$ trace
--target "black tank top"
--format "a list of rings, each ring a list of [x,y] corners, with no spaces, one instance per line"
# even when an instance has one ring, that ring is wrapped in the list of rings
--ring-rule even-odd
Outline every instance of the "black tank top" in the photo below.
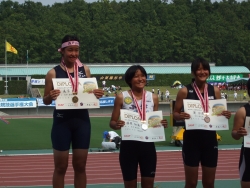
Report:
[[[89,118],[88,110],[86,109],[80,109],[60,110],[54,109],[53,117],[68,118],[79,118],[84,119]],[[56,78],[68,78],[67,72],[63,70],[61,66],[59,65],[57,65],[54,69],[56,73]],[[85,78],[87,77],[86,74],[84,67],[83,66],[78,68],[78,74],[79,78]],[[70,73],[71,76],[74,77],[74,73]]]
[[[186,99],[188,99],[199,100],[198,96],[195,91],[191,84],[189,84],[186,86],[188,93]],[[204,134],[214,136],[214,135],[216,132],[216,131],[200,130],[188,130],[186,131],[190,133],[190,134],[194,133],[195,134]],[[209,100],[213,100],[216,99],[215,94],[214,87],[210,84],[208,84],[208,96]],[[204,97],[204,93],[202,93],[203,98]]]

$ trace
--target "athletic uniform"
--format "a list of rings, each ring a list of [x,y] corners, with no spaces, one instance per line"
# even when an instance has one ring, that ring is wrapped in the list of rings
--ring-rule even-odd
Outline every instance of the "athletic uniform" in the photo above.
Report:
[[[184,164],[188,166],[195,167],[199,166],[200,161],[202,166],[211,167],[215,167],[217,166],[218,154],[218,144],[216,136],[216,131],[200,130],[186,130],[183,135],[183,143],[182,152]],[[191,84],[190,84],[186,86],[187,88],[188,94],[186,99],[190,99],[199,100],[199,99],[194,89]],[[212,85],[208,84],[208,96],[209,100],[217,99],[215,97],[214,87]]]
[[[250,159],[249,161],[250,157],[250,148],[243,147],[245,146],[242,144],[240,157],[239,166],[240,177],[241,181],[248,182],[250,181]],[[246,111],[246,116],[250,116],[250,106],[249,104],[245,104],[244,107]],[[245,121],[244,124],[245,126]]]
[[[140,167],[141,176],[144,177],[155,177],[156,166],[156,162],[157,160],[155,147],[154,142],[144,142],[128,140],[124,140],[126,141],[121,141],[120,152],[119,159],[124,181],[129,181],[133,180],[137,178],[137,175],[138,163]],[[129,94],[128,91],[124,91],[123,93],[122,91],[123,97],[123,104],[122,109],[126,109],[132,111],[137,112],[137,109],[132,98]],[[152,112],[154,108],[153,96],[152,93],[147,91],[146,94],[146,112]],[[141,100],[139,100],[138,104],[141,108]]]
[[[87,109],[80,109],[60,110],[54,109],[53,118],[53,124],[51,134],[52,145],[54,149],[61,151],[66,151],[70,149],[70,145],[72,141],[72,149],[89,149],[91,127],[90,124],[89,114]],[[67,72],[62,69],[60,65],[54,67],[56,74],[56,78],[68,78]],[[84,67],[79,67],[78,74],[79,78],[83,78],[87,76],[85,72]],[[70,73],[73,78],[75,73]],[[72,90],[69,91],[72,92]]]

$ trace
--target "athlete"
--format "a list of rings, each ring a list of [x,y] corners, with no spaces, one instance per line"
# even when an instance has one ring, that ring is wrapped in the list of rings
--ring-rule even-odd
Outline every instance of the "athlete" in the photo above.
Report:
[[[250,103],[247,103],[237,111],[234,117],[234,125],[232,131],[232,136],[235,140],[239,140],[240,138],[245,136],[248,134],[249,134],[245,128],[245,123],[247,123],[246,118],[246,117],[250,117]],[[239,164],[239,170],[240,174],[241,186],[243,188],[249,188],[250,186],[250,148],[248,147],[244,147],[244,145],[242,144],[240,157]],[[249,97],[250,95],[250,78],[247,83],[247,90]],[[249,126],[249,121],[247,125]]]
[[[53,124],[51,133],[52,147],[53,145],[54,161],[53,186],[55,188],[64,188],[64,179],[68,164],[70,146],[72,143],[73,154],[72,159],[72,163],[74,170],[74,184],[76,188],[86,188],[86,170],[85,170],[90,138],[90,119],[87,109],[63,110],[56,110],[55,108],[53,115]],[[58,50],[61,54],[62,57],[60,65],[56,66],[47,73],[45,80],[45,88],[43,100],[44,104],[48,105],[52,103],[52,100],[56,100],[61,91],[53,88],[52,78],[69,78],[72,83],[70,84],[74,85],[74,81],[78,78],[87,78],[91,77],[89,68],[81,63],[78,58],[79,56],[79,39],[75,36],[66,35],[62,40],[61,48]],[[98,99],[103,96],[103,89],[96,89],[92,91]]]
[[[218,145],[216,135],[216,131],[200,130],[185,130],[183,137],[183,146],[182,151],[184,164],[185,176],[185,188],[195,188],[197,185],[198,177],[198,173],[199,163],[201,163],[202,169],[202,183],[204,188],[214,188],[214,183],[216,170],[218,157]],[[193,78],[192,83],[180,89],[177,95],[174,111],[174,119],[179,120],[190,119],[190,114],[182,112],[183,106],[183,99],[189,99],[200,100],[208,99],[204,102],[208,102],[208,100],[217,99],[221,99],[221,94],[219,88],[211,85],[206,82],[211,73],[209,64],[204,58],[198,58],[192,62],[191,69],[192,74]],[[223,115],[229,119],[231,117],[231,113],[228,111],[223,111],[221,115]]]
[[[142,188],[153,188],[156,169],[156,162],[157,158],[156,153],[154,142],[144,142],[128,140],[121,141],[121,142],[119,159],[124,181],[125,188],[137,188],[137,175],[138,163],[140,167],[141,177],[141,184]],[[137,101],[138,107],[142,107],[143,99],[145,99],[146,112],[157,111],[159,102],[158,101],[158,96],[150,92],[144,90],[146,83],[147,74],[145,70],[141,65],[135,65],[128,68],[125,74],[125,82],[129,85],[130,89],[121,93],[117,95],[115,102],[113,111],[110,123],[110,127],[115,130],[120,129],[124,126],[125,122],[120,120],[119,119],[120,113],[120,109],[126,109],[132,111],[138,112],[139,111],[136,106],[135,101]],[[167,125],[167,121],[165,120],[161,120],[161,123],[166,129]]]

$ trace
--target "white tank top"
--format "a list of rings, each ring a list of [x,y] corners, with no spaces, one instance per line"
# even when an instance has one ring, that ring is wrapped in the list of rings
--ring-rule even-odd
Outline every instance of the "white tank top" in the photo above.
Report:
[[[132,98],[128,92],[129,91],[124,91],[122,92],[123,96],[123,104],[122,109],[126,109],[134,112],[138,112],[136,107]],[[151,92],[146,91],[146,112],[150,112],[154,111],[154,104],[153,97]],[[138,104],[141,108],[141,100],[138,100]]]

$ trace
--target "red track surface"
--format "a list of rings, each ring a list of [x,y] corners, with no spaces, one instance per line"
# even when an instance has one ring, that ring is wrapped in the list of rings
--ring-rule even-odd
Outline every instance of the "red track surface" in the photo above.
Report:
[[[51,185],[51,182],[53,170],[53,155],[27,155],[23,156],[0,156],[0,186],[26,186]],[[121,183],[123,182],[118,159],[118,153],[90,153],[88,157],[87,168],[87,178],[88,184]],[[159,182],[176,181],[184,181],[184,171],[182,161],[181,152],[177,151],[175,152],[157,152],[158,160],[156,176],[155,180]],[[219,155],[218,166],[216,175],[216,179],[239,179],[238,166],[238,162],[240,150],[220,150]],[[65,180],[65,184],[73,184],[73,170],[70,161]],[[199,179],[201,179],[201,172],[199,172]],[[71,161],[71,155],[69,160]]]

